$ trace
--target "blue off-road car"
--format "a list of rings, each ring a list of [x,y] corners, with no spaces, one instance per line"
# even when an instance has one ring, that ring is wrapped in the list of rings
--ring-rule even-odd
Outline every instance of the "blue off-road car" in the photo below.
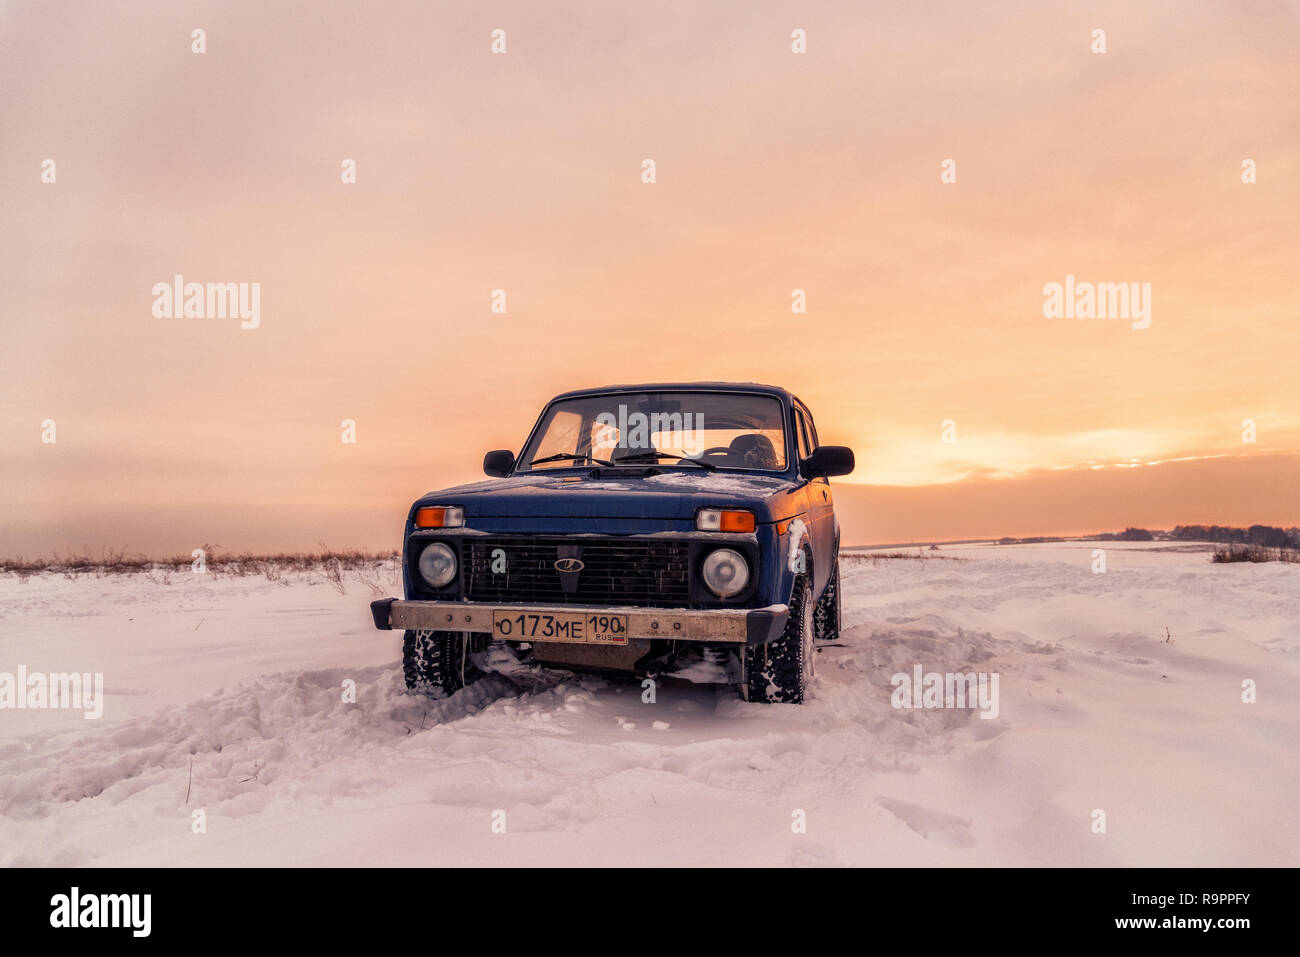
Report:
[[[379,629],[403,629],[405,683],[413,690],[449,695],[488,671],[546,666],[737,684],[748,701],[802,703],[812,676],[815,641],[835,640],[839,629],[838,525],[828,478],[852,472],[855,456],[847,447],[820,445],[812,416],[801,401],[785,389],[755,384],[691,383],[604,387],[564,393],[547,404],[518,456],[507,450],[487,453],[483,470],[493,479],[428,494],[413,504],[406,522],[403,556],[405,598],[372,602],[374,621]]]

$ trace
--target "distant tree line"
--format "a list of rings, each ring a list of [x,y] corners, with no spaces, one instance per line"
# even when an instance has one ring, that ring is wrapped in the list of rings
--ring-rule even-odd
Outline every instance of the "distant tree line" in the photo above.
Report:
[[[1117,533],[1102,533],[1097,537],[1101,540],[1128,541],[1153,541],[1155,537],[1152,532],[1146,529],[1132,527],[1128,527],[1123,532]]]
[[[1255,524],[1247,528],[1197,525],[1180,525],[1169,531],[1129,527],[1121,532],[1097,533],[1088,540],[1145,542],[1150,541],[1200,541],[1271,548],[1300,549],[1300,527],[1283,528]],[[1069,541],[1068,537],[1003,537],[997,544],[1024,544]]]
[[[1208,541],[1221,543],[1257,545],[1272,548],[1300,548],[1300,528],[1293,527],[1288,529],[1261,525],[1253,525],[1247,528],[1195,525],[1181,525],[1174,528],[1169,535],[1170,539],[1179,540]]]

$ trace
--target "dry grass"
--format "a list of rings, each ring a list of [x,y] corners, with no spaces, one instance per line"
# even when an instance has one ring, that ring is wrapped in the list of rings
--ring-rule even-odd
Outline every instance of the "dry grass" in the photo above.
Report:
[[[393,583],[400,581],[400,560],[398,552],[372,552],[359,549],[333,550],[322,544],[320,552],[262,554],[220,552],[219,546],[203,544],[203,571],[215,578],[262,576],[268,581],[287,584],[289,577],[322,580],[346,595],[345,576],[359,581],[377,597],[388,594]],[[15,575],[21,584],[28,582],[33,574],[60,574],[70,580],[82,577],[103,578],[112,575],[140,574],[153,584],[170,585],[174,575],[196,574],[198,559],[187,556],[161,559],[128,554],[125,549],[103,549],[99,553],[55,554],[49,558],[0,558],[0,574]]]
[[[1256,563],[1271,562],[1300,563],[1300,550],[1280,547],[1269,547],[1258,545],[1233,544],[1216,548],[1211,560],[1214,563],[1228,563],[1245,562]]]
[[[852,562],[870,563],[876,565],[883,560],[918,560],[922,561],[935,560],[964,561],[970,560],[964,556],[947,555],[934,551],[926,551],[919,548],[915,551],[899,551],[887,552],[855,553],[841,552],[840,559]]]

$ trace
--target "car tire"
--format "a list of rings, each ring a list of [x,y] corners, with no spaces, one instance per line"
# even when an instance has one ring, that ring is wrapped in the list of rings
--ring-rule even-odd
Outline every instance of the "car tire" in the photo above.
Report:
[[[837,554],[830,579],[817,602],[814,617],[815,640],[819,642],[831,642],[839,640],[841,619],[840,615],[839,560]]]
[[[790,617],[780,637],[764,645],[748,646],[745,651],[745,670],[747,701],[763,703],[803,703],[807,689],[813,676],[813,602],[810,584],[805,576],[796,581],[790,605]]]
[[[472,662],[472,653],[481,650],[485,637],[468,633],[425,630],[405,630],[403,645],[403,666],[406,688],[411,691],[436,697],[447,697],[484,675]]]

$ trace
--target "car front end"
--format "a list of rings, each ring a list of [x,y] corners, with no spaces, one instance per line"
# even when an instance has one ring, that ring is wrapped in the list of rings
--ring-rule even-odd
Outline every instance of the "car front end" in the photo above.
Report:
[[[769,600],[778,590],[779,570],[761,557],[779,553],[775,521],[760,522],[752,509],[701,507],[692,519],[553,515],[476,515],[472,496],[453,506],[416,504],[408,520],[403,560],[406,599],[373,601],[372,612],[377,628],[467,632],[504,642],[601,646],[627,649],[625,654],[602,656],[618,670],[649,672],[645,666],[668,656],[672,649],[662,644],[740,645],[765,643],[781,632],[789,615],[785,603]],[[439,509],[460,524],[423,527],[436,513],[423,509]],[[542,649],[542,660],[557,661],[580,658],[561,649]],[[744,531],[721,531],[722,516]]]
[[[490,480],[431,493],[413,504],[406,519],[403,555],[404,598],[377,600],[370,605],[376,628],[405,631],[404,661],[408,686],[449,694],[476,676],[488,645],[508,649],[516,662],[578,670],[616,671],[646,676],[676,675],[692,681],[743,682],[755,652],[790,632],[796,581],[804,571],[791,559],[804,532],[805,506],[789,394],[772,387],[698,385],[619,387],[565,394],[548,404],[520,454],[491,451],[483,461]]]

